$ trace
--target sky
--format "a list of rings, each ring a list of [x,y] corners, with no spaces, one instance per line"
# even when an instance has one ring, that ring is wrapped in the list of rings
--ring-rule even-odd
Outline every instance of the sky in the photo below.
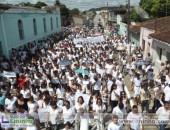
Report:
[[[125,5],[126,3],[127,5],[127,0],[60,0],[61,3],[65,4],[68,8],[73,9],[73,8],[77,8],[82,11],[85,10],[91,9],[92,8],[96,8],[100,7],[107,6],[107,2],[108,4],[108,6],[119,6],[121,4]],[[55,0],[0,0],[0,3],[19,4],[17,3],[25,2],[36,3],[37,1],[41,1],[46,3],[50,6],[53,5]],[[140,0],[131,0],[131,4],[133,5],[137,5],[138,4]]]

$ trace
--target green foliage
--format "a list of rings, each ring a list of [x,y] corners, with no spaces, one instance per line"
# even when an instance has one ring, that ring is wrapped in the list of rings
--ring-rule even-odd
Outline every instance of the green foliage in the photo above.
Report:
[[[134,8],[133,7],[130,11],[130,21],[133,22],[142,22],[144,19],[141,18],[136,12]],[[123,22],[124,21],[126,23],[128,23],[128,14],[127,12],[124,16]]]
[[[71,10],[70,11],[70,15],[78,15],[80,13],[79,9],[75,8]]]
[[[152,17],[162,17],[166,16],[166,12],[167,12],[167,16],[169,16],[170,14],[170,0],[141,0],[140,2],[140,6]]]
[[[36,4],[33,4],[29,2],[23,2],[19,3],[19,5],[26,6],[30,7],[41,8],[45,6],[47,6],[47,4],[43,2],[39,2],[41,1],[37,2]]]
[[[44,7],[42,6],[47,6],[47,4],[43,2],[39,2],[41,1],[37,2],[34,6],[34,7],[39,8]]]

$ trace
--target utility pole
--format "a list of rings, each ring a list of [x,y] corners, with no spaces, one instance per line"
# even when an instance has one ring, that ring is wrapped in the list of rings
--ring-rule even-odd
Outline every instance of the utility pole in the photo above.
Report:
[[[168,13],[167,11],[168,1],[168,0],[166,2],[166,17]]]
[[[129,30],[131,22],[130,17],[130,0],[128,0],[128,8],[127,9],[128,15],[127,28],[127,40],[129,47],[129,54],[131,54],[131,48],[130,35],[130,31]]]

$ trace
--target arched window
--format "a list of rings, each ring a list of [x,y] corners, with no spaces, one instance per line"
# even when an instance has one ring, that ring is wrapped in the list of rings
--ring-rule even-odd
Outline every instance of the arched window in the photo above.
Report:
[[[53,30],[53,20],[51,16],[51,30]]]
[[[21,21],[19,18],[18,23],[18,29],[20,40],[24,39],[24,32],[22,19]]]
[[[37,25],[35,17],[33,20],[33,23],[34,35],[37,35]]]
[[[58,17],[56,17],[56,26],[58,29]]]
[[[45,32],[47,32],[46,27],[46,19],[44,17],[43,19],[44,31]]]

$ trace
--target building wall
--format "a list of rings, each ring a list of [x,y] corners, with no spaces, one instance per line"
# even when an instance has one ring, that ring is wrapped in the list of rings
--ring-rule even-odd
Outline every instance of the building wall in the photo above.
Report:
[[[135,33],[131,31],[130,32],[130,39],[132,44],[133,42],[135,47],[139,47],[140,46],[139,41],[140,43],[140,34],[139,33]]]
[[[84,23],[83,24],[84,19],[82,18],[77,17],[73,17],[73,21],[75,25],[83,25]]]
[[[155,73],[157,76],[160,66],[161,66],[161,62],[165,63],[167,60],[170,60],[169,58],[170,58],[168,54],[169,53],[170,55],[170,45],[166,43],[156,40],[153,40],[153,45],[152,43],[153,47],[152,45],[153,49],[153,61],[155,64]],[[160,57],[160,49],[162,49],[162,54],[160,59]]]
[[[140,36],[140,45],[142,48],[144,52],[143,53],[143,59],[146,59],[148,53],[150,53],[152,55],[153,54],[153,50],[152,45],[153,39],[148,36],[153,33],[154,33],[154,30],[146,29],[148,28],[141,27]]]
[[[12,48],[16,48],[29,42],[40,39],[49,35],[56,32],[59,32],[61,29],[60,15],[58,14],[40,13],[3,13],[1,17],[2,19],[3,17],[4,27],[4,32],[6,37],[6,48],[8,49],[3,50],[5,55],[8,57],[9,57],[9,52],[10,52]],[[23,23],[24,33],[24,39],[22,40],[20,40],[18,29],[18,20],[21,19]],[[34,17],[36,19],[37,27],[37,35],[34,35],[33,22]],[[43,19],[44,17],[46,20],[46,26],[47,32],[44,32]],[[51,30],[51,22],[50,20],[52,16],[53,22],[53,30]],[[58,28],[56,25],[56,17],[58,17]],[[4,45],[5,43],[5,42],[3,43]]]
[[[119,25],[120,29],[119,27],[119,34],[125,36],[127,35],[127,24],[126,24],[122,22],[119,23],[120,27]]]

